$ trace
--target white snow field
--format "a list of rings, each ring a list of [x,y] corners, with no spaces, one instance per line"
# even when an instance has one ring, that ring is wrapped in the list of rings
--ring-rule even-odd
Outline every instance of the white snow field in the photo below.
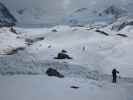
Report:
[[[0,99],[3,100],[54,100],[52,99],[57,100],[131,100],[133,99],[132,95],[133,91],[133,84],[112,84],[108,82],[102,82],[91,80],[82,79],[78,78],[67,78],[61,79],[55,78],[51,78],[44,76],[3,76],[1,77],[0,78]],[[72,86],[78,86],[79,88],[77,89],[69,88]]]
[[[61,26],[57,26],[50,28],[38,28],[30,29],[14,27],[17,33],[10,32],[10,28],[1,28],[0,31],[0,68],[0,100],[53,100],[90,100],[133,100],[133,60],[132,62],[133,54],[133,39],[132,35],[133,30],[132,26],[128,26],[120,31],[111,30],[111,25],[106,27],[90,28],[88,24],[86,27],[77,27]],[[60,79],[53,77],[48,77],[45,73],[48,68],[53,68],[57,70],[65,76],[65,78]],[[120,72],[120,77],[117,84],[111,84],[111,72],[113,68],[117,68]],[[72,59],[59,60],[53,58],[63,49],[67,51],[67,53]],[[100,30],[108,33],[108,35],[95,31]],[[127,34],[127,38],[117,34]],[[70,86],[79,87],[75,89]],[[127,33],[127,28],[131,30]],[[25,49],[17,49],[22,47]]]
[[[61,63],[65,63],[64,62],[71,65],[78,65],[82,67],[88,68],[92,71],[96,71],[102,74],[111,74],[111,70],[116,67],[120,72],[121,76],[126,77],[133,77],[133,61],[132,63],[133,54],[132,49],[133,49],[132,45],[133,45],[132,35],[131,31],[126,35],[130,35],[127,37],[123,37],[116,35],[116,34],[120,33],[120,32],[110,30],[107,26],[107,28],[99,28],[102,30],[108,33],[109,35],[110,36],[106,36],[97,32],[96,33],[96,29],[87,30],[90,28],[86,27],[77,27],[59,26],[55,26],[55,27],[47,29],[24,29],[16,28],[17,32],[21,32],[20,37],[20,38],[24,39],[27,38],[31,38],[33,39],[39,37],[44,37],[45,39],[41,41],[36,42],[32,45],[26,48],[25,52],[26,57],[24,56],[23,58],[19,55],[24,55],[23,52],[18,55],[22,58],[19,60],[23,59],[24,58],[27,63],[27,58],[30,63],[30,58],[32,58],[34,62],[39,62],[43,63],[48,62],[46,63],[51,62],[55,63],[56,62]],[[74,59],[70,60],[53,60],[62,49],[63,49],[69,52],[67,53]],[[125,32],[125,28],[121,31],[121,35],[122,34],[126,34]],[[56,29],[57,32],[50,32],[55,29]],[[14,55],[10,57],[14,57]]]

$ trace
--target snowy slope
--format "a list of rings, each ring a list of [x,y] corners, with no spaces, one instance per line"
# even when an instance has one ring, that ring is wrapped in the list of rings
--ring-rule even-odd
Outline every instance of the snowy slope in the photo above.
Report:
[[[131,0],[70,0],[0,0],[4,4],[0,4],[0,20],[8,22],[15,22],[14,15],[18,22],[16,27],[8,28],[0,28],[0,99],[3,100],[72,100],[133,100],[133,95],[132,97],[133,89],[133,45],[133,30],[132,7],[133,1]],[[56,70],[64,76],[64,78],[48,77],[46,74],[47,69],[52,68]],[[118,83],[114,84],[112,83],[112,79],[111,72],[114,67],[120,72],[118,79]],[[66,50],[68,55],[73,59],[55,59],[62,50]],[[3,8],[5,8],[7,12],[3,12]],[[32,27],[40,27],[38,28],[30,28]],[[8,11],[9,9],[13,16]],[[54,26],[49,28],[48,26]],[[7,10],[5,6],[8,8]]]
[[[110,36],[105,36],[96,32],[95,33],[95,29],[89,30],[85,30],[88,28],[83,28],[75,27],[75,28],[60,26],[60,27],[64,28],[64,31],[61,30],[61,28],[57,27],[54,28],[57,29],[58,32],[50,32],[42,33],[42,36],[46,37],[44,38],[46,39],[37,43],[36,43],[29,48],[28,52],[35,54],[37,58],[36,59],[44,61],[45,60],[53,60],[53,59],[57,54],[59,52],[63,49],[67,50],[69,54],[69,55],[73,57],[73,60],[67,61],[68,63],[77,64],[88,68],[92,70],[95,70],[103,74],[103,73],[107,74],[111,74],[111,72],[110,72],[112,68],[118,68],[123,76],[133,77],[132,72],[132,46],[131,46],[133,42],[132,39],[132,35],[129,35],[131,36],[126,38],[115,35],[118,33],[112,31],[112,34],[110,31]],[[50,44],[51,48],[48,48]],[[85,50],[83,49],[84,47],[85,49]]]
[[[0,48],[1,46],[0,51],[0,55],[8,54],[9,53],[13,50],[17,48],[21,48],[25,47],[24,40],[22,39],[18,39],[18,36],[10,31],[10,28],[1,28],[0,31]]]
[[[45,71],[50,67],[55,68],[63,73],[66,77],[70,76],[75,77],[92,78],[97,79],[95,78],[100,78],[96,76],[107,74],[110,75],[113,68],[117,68],[120,72],[121,77],[133,77],[132,70],[133,70],[132,65],[133,65],[132,60],[132,43],[133,43],[132,39],[133,35],[131,30],[130,29],[131,33],[127,34],[128,37],[124,37],[117,35],[118,33],[125,34],[125,32],[126,28],[119,32],[111,30],[108,26],[103,28],[98,29],[101,30],[102,30],[108,33],[109,35],[107,36],[98,32],[96,32],[97,29],[90,29],[87,27],[79,27],[59,26],[55,26],[57,27],[49,28],[29,29],[19,28],[15,28],[18,34],[15,34],[11,32],[5,32],[12,36],[12,38],[8,36],[3,36],[10,42],[2,42],[8,44],[0,44],[5,48],[1,48],[1,53],[7,54],[8,53],[4,51],[15,49],[13,48],[25,47],[24,51],[19,52],[15,54],[2,56],[0,58],[3,62],[0,62],[1,67],[0,69],[0,73],[4,75],[9,74],[13,75],[16,74],[45,74]],[[56,60],[53,58],[57,56],[57,54],[63,49],[67,50],[69,55],[74,59],[71,60]],[[29,45],[27,44],[27,40],[32,41],[36,41]],[[1,40],[2,41],[4,41],[2,35]],[[54,32],[55,28],[57,32]],[[15,38],[18,37],[17,39]],[[40,39],[42,40],[37,40]],[[79,73],[81,74],[76,74]]]
[[[0,91],[0,98],[3,100],[37,100],[45,100],[43,99],[49,100],[53,99],[58,100],[71,100],[75,99],[80,100],[106,100],[108,96],[108,100],[132,100],[133,84],[133,61],[132,63],[133,53],[132,51],[133,47],[133,33],[133,26],[128,24],[133,21],[130,19],[126,20],[126,17],[125,20],[118,19],[115,23],[109,25],[105,25],[101,23],[96,23],[92,25],[87,25],[84,27],[74,27],[59,25],[55,26],[51,28],[22,28],[18,27],[8,28],[0,28]],[[49,68],[53,68],[55,69],[65,76],[65,78],[59,79],[54,77],[50,77],[46,76],[46,70]],[[116,85],[111,83],[112,78],[111,76],[111,72],[113,68],[117,68],[120,72],[120,76]],[[73,58],[68,60],[66,59],[64,60],[54,59],[57,55],[63,49],[67,51],[67,54]],[[128,22],[121,30],[113,29],[111,28],[116,25],[120,27],[123,22]],[[127,35],[126,37],[118,34],[123,34]],[[80,87],[75,89],[74,87]]]

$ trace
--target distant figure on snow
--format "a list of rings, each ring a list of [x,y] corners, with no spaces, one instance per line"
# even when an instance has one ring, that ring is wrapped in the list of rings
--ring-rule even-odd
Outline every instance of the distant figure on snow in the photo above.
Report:
[[[82,49],[84,52],[86,49],[84,45]]]
[[[117,72],[119,75],[119,70],[118,72],[115,68],[112,70],[112,74],[113,78],[112,82],[115,83],[117,82]]]

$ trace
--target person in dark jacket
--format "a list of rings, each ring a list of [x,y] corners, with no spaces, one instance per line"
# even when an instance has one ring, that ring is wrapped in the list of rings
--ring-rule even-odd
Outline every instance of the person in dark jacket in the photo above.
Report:
[[[119,73],[119,70],[118,72],[115,68],[112,70],[112,74],[113,78],[112,82],[115,83],[117,82],[117,73]]]

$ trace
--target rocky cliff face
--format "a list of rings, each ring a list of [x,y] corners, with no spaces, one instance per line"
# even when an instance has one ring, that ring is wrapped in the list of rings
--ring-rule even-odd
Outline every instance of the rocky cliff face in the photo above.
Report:
[[[12,26],[14,26],[16,22],[16,19],[14,17],[5,6],[4,4],[0,3],[0,27],[7,26],[7,27]]]

